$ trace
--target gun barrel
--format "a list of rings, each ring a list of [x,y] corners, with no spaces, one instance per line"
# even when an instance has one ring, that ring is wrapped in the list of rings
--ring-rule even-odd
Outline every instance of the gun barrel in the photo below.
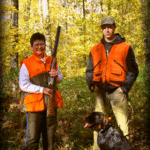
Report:
[[[59,39],[60,32],[61,28],[59,25],[57,28],[57,32],[55,40],[54,51],[52,55],[53,58],[56,57],[57,50]]]
[[[53,94],[53,97],[49,97],[47,105],[47,117],[55,116],[55,112],[54,99],[55,90],[54,87],[55,81],[53,76],[52,79],[49,75],[48,81],[48,85],[50,89],[50,85],[54,92]],[[52,60],[51,69],[55,69],[56,65],[56,58],[57,50],[59,39],[60,31],[61,27],[59,25],[57,28],[57,32],[55,40],[54,50],[52,56]]]

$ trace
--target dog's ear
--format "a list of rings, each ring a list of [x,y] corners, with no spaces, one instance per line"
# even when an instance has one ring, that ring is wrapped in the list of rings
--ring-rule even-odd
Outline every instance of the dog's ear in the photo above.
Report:
[[[85,122],[84,128],[93,128],[91,127],[95,126],[95,113],[94,112],[89,115],[90,116],[83,117],[83,119]]]
[[[95,117],[94,117],[91,115],[83,117],[83,120],[87,123],[91,124],[95,122]]]

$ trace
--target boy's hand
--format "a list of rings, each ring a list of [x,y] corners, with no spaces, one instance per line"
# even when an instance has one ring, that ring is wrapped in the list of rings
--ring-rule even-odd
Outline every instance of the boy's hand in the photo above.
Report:
[[[96,86],[91,86],[91,90],[97,92],[98,91],[98,87]]]
[[[120,87],[118,88],[120,92],[122,92],[124,91],[120,88],[122,87]]]

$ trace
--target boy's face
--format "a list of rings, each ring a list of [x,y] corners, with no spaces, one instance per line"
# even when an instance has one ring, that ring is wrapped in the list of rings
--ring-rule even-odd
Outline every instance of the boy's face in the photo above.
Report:
[[[36,40],[33,42],[33,46],[31,46],[31,48],[33,51],[33,52],[37,57],[42,58],[44,57],[44,55],[46,48],[45,42],[42,40]]]
[[[115,36],[114,32],[116,27],[113,25],[106,25],[108,24],[104,25],[100,28],[102,28],[102,30],[105,40],[109,42],[109,41],[113,40],[114,36]]]

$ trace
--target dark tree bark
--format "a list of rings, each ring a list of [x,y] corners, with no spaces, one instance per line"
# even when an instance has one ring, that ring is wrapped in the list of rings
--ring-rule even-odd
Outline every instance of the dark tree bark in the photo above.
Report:
[[[2,85],[0,86],[0,98],[2,96],[3,86],[2,83],[3,83],[3,67],[2,67],[2,61],[0,61],[0,84]],[[2,60],[1,39],[2,39],[2,28],[0,23],[0,60]],[[0,17],[0,22],[2,20],[2,16]],[[2,8],[0,4],[0,10],[2,10]],[[1,106],[1,101],[0,101],[0,106]],[[3,14],[2,14],[3,15]]]
[[[145,129],[148,136],[148,140],[150,145],[150,1],[148,0],[142,0],[143,3],[145,7],[144,8],[146,9],[143,9],[143,16],[145,17],[144,20],[144,33],[146,33],[145,38],[146,54],[146,66],[145,70],[147,75],[147,77],[148,78],[144,79],[145,83],[145,88],[147,97],[147,101],[145,105],[146,111],[147,112],[146,115],[148,117],[144,118],[146,119],[146,127]]]
[[[103,16],[103,0],[100,1],[100,6],[102,14]]]
[[[83,0],[83,19],[85,19],[85,0]]]
[[[86,16],[85,7],[85,0],[83,0],[83,20],[85,21],[85,14]],[[84,21],[83,30],[85,36],[86,28],[86,24]],[[84,48],[85,46],[85,41],[86,43],[85,37],[84,35]]]

